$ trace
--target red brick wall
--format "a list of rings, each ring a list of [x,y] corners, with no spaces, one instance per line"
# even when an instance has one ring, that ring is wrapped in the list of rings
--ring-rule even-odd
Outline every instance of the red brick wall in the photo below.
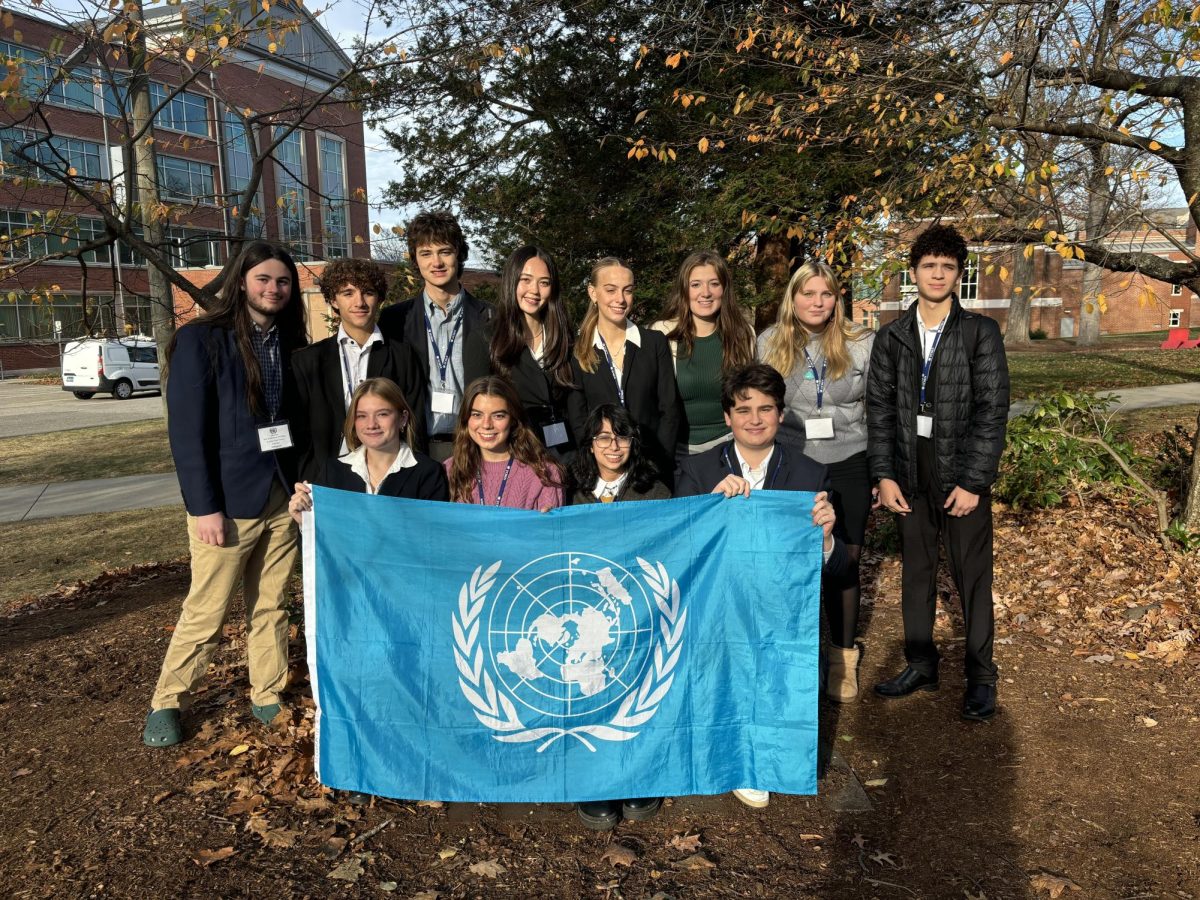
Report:
[[[58,369],[60,365],[60,354],[58,344],[53,342],[29,343],[0,343],[0,362],[6,377],[13,372],[35,369]]]

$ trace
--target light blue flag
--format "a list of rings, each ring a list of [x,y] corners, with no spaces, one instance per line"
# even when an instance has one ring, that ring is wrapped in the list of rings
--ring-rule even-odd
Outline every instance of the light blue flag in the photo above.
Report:
[[[821,531],[811,523],[812,493],[762,491],[747,498],[708,497],[587,505],[544,513],[381,497],[313,487],[314,511],[304,524],[304,568],[309,669],[317,710],[316,766],[320,781],[331,787],[402,799],[489,802],[558,802],[719,793],[742,787],[807,795],[816,791],[818,656]]]

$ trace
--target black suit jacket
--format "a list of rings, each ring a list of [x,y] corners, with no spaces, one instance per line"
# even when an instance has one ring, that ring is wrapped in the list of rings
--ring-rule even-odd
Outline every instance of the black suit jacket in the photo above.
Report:
[[[430,368],[430,356],[422,293],[382,310],[378,323],[381,331],[386,338],[403,342],[415,351],[428,385]],[[471,382],[466,372],[478,370],[479,361],[474,359],[478,352],[479,342],[470,340],[473,334],[492,318],[493,311],[490,305],[474,297],[463,289],[463,324],[458,340],[462,340],[464,369],[464,386]],[[423,421],[429,413],[429,397],[419,414]],[[486,353],[481,364],[486,369],[488,363]]]
[[[669,486],[674,470],[674,456],[681,418],[681,404],[668,343],[661,333],[640,327],[641,347],[626,340],[622,379],[626,409],[639,427],[644,453],[655,465],[662,479]],[[620,395],[609,367],[602,355],[594,372],[585,372],[573,355],[571,361],[575,382],[581,390],[569,392],[568,401],[568,417],[577,444],[583,446],[586,441],[585,426],[587,416],[596,406],[606,403],[620,405]]]
[[[292,365],[296,388],[289,417],[299,455],[300,478],[310,480],[320,472],[326,460],[337,457],[340,449],[347,407],[343,386],[343,365],[336,335],[293,353]],[[367,377],[387,377],[398,385],[414,412],[416,435],[416,449],[424,450],[427,444],[424,410],[428,402],[427,376],[415,354],[408,345],[385,337],[385,341],[370,346],[367,367]]]
[[[175,338],[166,386],[169,442],[186,509],[192,517],[221,512],[229,518],[257,518],[266,506],[273,481],[279,478],[290,493],[295,478],[293,453],[289,451],[262,452],[258,440],[258,427],[267,421],[252,414],[246,398],[246,372],[232,329],[197,321],[180,327]],[[287,410],[294,387],[288,352],[281,348],[283,375],[282,409]]]
[[[578,391],[558,384],[534,358],[527,347],[519,357],[517,363],[506,375],[515,387],[539,440],[544,440],[543,426],[553,421],[568,423],[568,396]],[[464,347],[464,379],[468,384],[477,378],[498,373],[491,368],[490,347],[495,323],[489,322],[474,332]],[[575,448],[573,428],[567,426],[567,443],[552,448],[560,455],[568,453]]]
[[[830,492],[831,488],[827,467],[798,452],[795,447],[776,442],[775,449],[769,464],[764,484],[766,490]],[[732,440],[719,446],[687,458],[681,462],[676,475],[675,497],[709,494],[729,473],[742,477]],[[823,572],[827,575],[842,574],[849,562],[844,542],[835,532],[833,536],[834,546],[829,559],[824,565]]]
[[[417,464],[397,471],[387,476],[379,486],[378,495],[414,499],[444,501],[449,501],[448,482],[444,467],[421,453],[415,453]],[[321,486],[365,494],[366,486],[361,477],[354,472],[348,464],[335,457],[326,460],[321,470],[313,482]]]

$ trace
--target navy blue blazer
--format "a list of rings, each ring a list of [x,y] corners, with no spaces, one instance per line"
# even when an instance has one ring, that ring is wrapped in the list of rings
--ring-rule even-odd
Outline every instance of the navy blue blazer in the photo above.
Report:
[[[256,518],[266,507],[273,480],[278,478],[288,492],[295,480],[293,452],[263,452],[258,445],[258,428],[267,419],[255,420],[246,398],[246,372],[232,329],[195,321],[179,328],[170,360],[166,387],[169,441],[185,506],[189,515],[200,516],[220,512],[231,518]],[[285,408],[289,392],[293,390],[287,348],[281,348]]]
[[[674,497],[709,494],[728,474],[742,475],[732,440],[716,447],[682,460],[677,471]],[[815,461],[796,450],[777,441],[764,481],[764,490],[809,491],[810,492],[831,491],[828,467]],[[823,574],[832,575],[842,574],[849,562],[844,542],[835,531],[833,551],[824,565]]]

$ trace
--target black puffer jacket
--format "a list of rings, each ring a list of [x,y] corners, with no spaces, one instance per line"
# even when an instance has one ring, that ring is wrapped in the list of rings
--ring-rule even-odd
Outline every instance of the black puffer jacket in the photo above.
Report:
[[[959,486],[977,495],[988,490],[996,479],[999,461],[1004,448],[1010,388],[1007,364],[999,327],[995,320],[963,309],[955,297],[937,348],[930,384],[933,392],[935,471],[943,493]],[[866,397],[868,425],[868,459],[872,480],[893,479],[907,497],[917,488],[917,412],[923,355],[915,321],[917,310],[916,301],[898,319],[881,329],[873,348]]]

